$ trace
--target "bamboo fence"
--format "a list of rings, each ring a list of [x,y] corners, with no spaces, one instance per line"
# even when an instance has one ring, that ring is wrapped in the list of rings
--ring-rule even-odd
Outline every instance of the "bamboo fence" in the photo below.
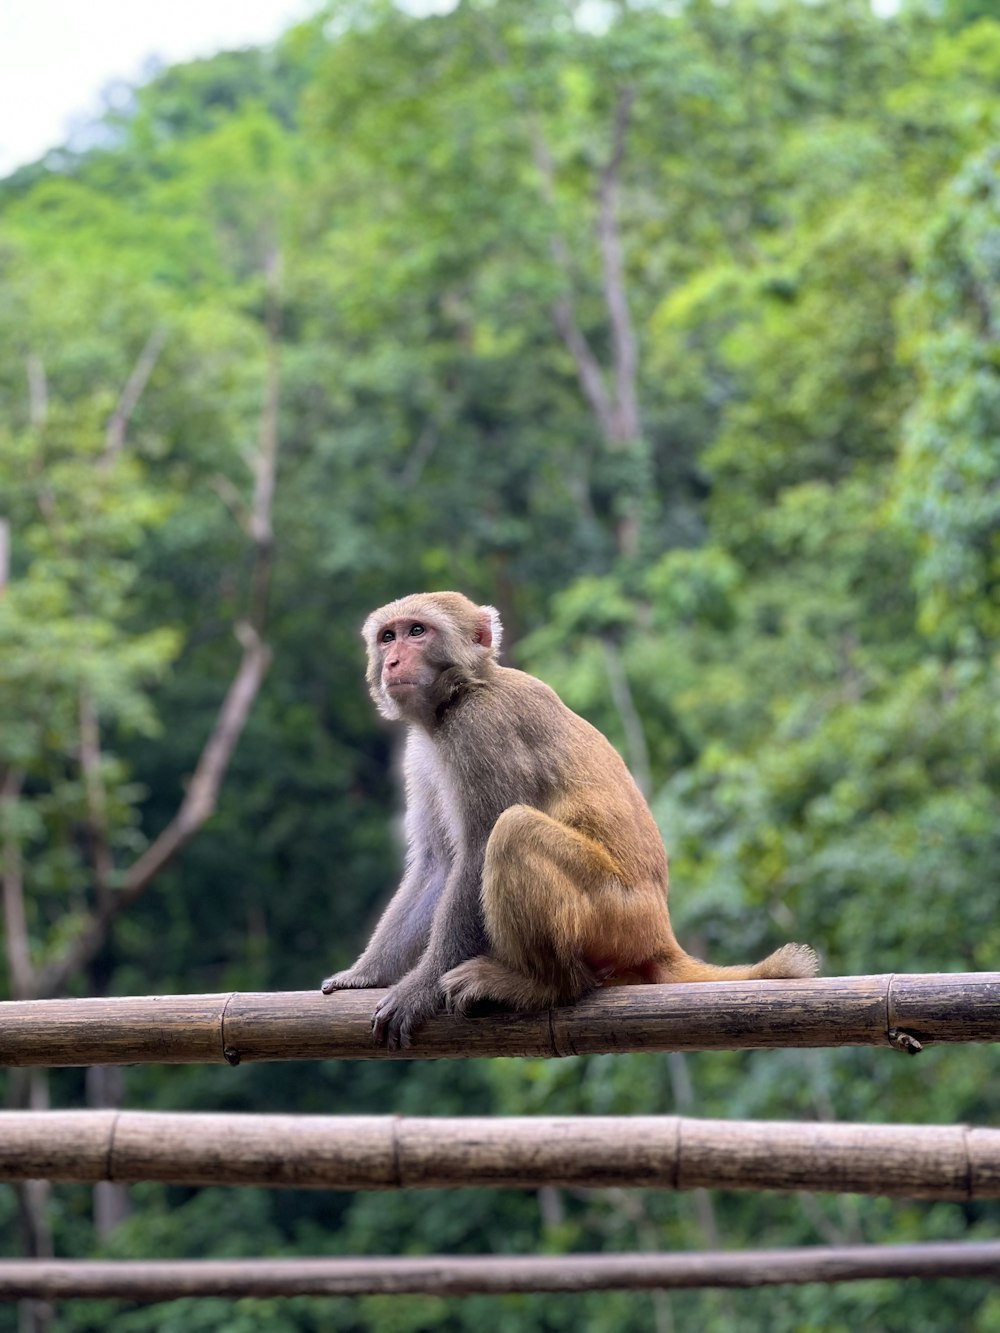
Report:
[[[384,991],[248,993],[23,1001],[0,1003],[0,1066],[72,1066],[132,1063],[209,1063],[319,1059],[483,1057],[517,1055],[547,1057],[591,1053],[796,1047],[887,1046],[915,1053],[929,1042],[990,1042],[1000,1040],[1000,973],[898,974],[794,980],[605,987],[574,1005],[531,1014],[493,1013],[483,1017],[436,1016],[423,1027],[408,1050],[390,1054],[372,1043],[369,1018]]]
[[[836,1192],[915,1198],[964,1200],[1000,1198],[1000,1130],[951,1126],[869,1125],[702,1120],[678,1116],[592,1117],[429,1118],[382,1116],[328,1117],[108,1111],[0,1112],[0,1181],[134,1182],[352,1190],[435,1188],[643,1187],[676,1190],[702,1188]]]
[[[575,1293],[602,1290],[749,1288],[788,1284],[849,1282],[869,1279],[1000,1278],[1000,1242],[939,1242],[905,1245],[661,1254],[587,1254],[538,1256],[327,1259],[160,1261],[0,1261],[0,1301],[21,1299],[120,1298],[135,1302],[157,1302],[190,1297],[269,1298],[299,1296],[344,1296],[416,1294],[443,1296],[537,1292]]]
[[[0,1180],[140,1181],[342,1189],[378,1189],[482,1186],[526,1188],[623,1186],[838,1191],[955,1200],[1000,1198],[1000,1130],[942,1126],[876,1126],[700,1121],[682,1117],[481,1119],[255,1116],[82,1112],[10,1112],[0,1116]],[[61,1067],[134,1063],[214,1063],[339,1058],[425,1058],[798,1047],[883,1046],[915,1054],[928,1043],[1000,1041],[1000,973],[871,976],[606,988],[571,1006],[534,1014],[442,1015],[425,1024],[410,1049],[390,1055],[371,1041],[370,1018],[382,991],[228,994],[0,1003],[0,1065]],[[201,1261],[0,1261],[0,1300],[99,1297],[154,1302],[188,1296],[258,1297],[392,1293],[452,1294],[739,1287],[884,1278],[1000,1278],[1000,1241],[724,1253]]]

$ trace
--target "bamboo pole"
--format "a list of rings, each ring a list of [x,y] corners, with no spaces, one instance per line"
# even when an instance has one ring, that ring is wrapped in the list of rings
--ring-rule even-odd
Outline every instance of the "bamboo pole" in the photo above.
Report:
[[[390,1055],[371,1041],[370,1016],[384,991],[247,993],[24,1001],[0,1003],[0,1065],[78,1066],[126,1063],[209,1063],[339,1058],[417,1058],[566,1055],[609,1052],[891,1045],[914,1053],[928,1042],[983,1042],[1000,1040],[1000,973],[900,974],[791,980],[607,987],[573,1005],[530,1014],[502,1013],[481,1017],[436,1016],[418,1032],[410,1049]]]
[[[958,1200],[1000,1198],[1000,1129],[974,1129],[964,1126],[870,1125],[703,1120],[678,1116],[596,1117],[417,1118],[386,1116],[327,1117],[107,1111],[0,1112],[0,1181],[136,1182],[351,1190],[468,1187],[646,1187],[675,1190],[702,1188],[796,1190]]]
[[[922,1244],[666,1254],[588,1254],[584,1255],[331,1259],[159,1261],[0,1261],[0,1300],[92,1298],[116,1298],[149,1303],[192,1297],[254,1298],[415,1294],[446,1296],[540,1292],[574,1293],[601,1290],[751,1288],[785,1284],[832,1283],[877,1279],[1000,1278],[1000,1242],[939,1242]]]

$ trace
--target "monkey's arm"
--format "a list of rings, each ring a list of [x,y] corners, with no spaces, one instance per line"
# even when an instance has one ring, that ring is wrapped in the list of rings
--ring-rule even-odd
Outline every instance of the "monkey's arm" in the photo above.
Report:
[[[406,870],[398,889],[382,915],[365,950],[352,967],[326,978],[321,989],[328,994],[338,989],[380,987],[398,982],[416,963],[427,946],[435,909],[442,895],[452,859],[442,816],[441,796],[435,774],[421,769],[421,756],[427,754],[422,739],[411,733],[408,739],[404,764],[407,791],[406,828],[407,853]]]
[[[383,913],[365,950],[351,967],[328,977],[322,984],[322,993],[329,994],[336,990],[387,986],[401,979],[416,963],[427,946],[434,912],[444,887],[448,867],[427,847],[421,847],[410,863],[399,887]]]
[[[434,912],[428,943],[419,961],[389,992],[375,1010],[372,1020],[375,1042],[384,1042],[390,1051],[408,1047],[413,1033],[424,1021],[442,1008],[445,1000],[440,980],[448,970],[486,950],[487,942],[480,902],[483,854],[463,857],[453,865]]]

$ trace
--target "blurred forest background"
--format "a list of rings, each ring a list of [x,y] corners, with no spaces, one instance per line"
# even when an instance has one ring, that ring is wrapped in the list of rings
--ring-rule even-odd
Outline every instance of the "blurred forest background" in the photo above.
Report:
[[[5,997],[309,988],[354,958],[399,872],[392,731],[379,726],[363,688],[359,622],[374,605],[420,587],[457,587],[502,609],[513,663],[541,675],[617,743],[650,797],[671,855],[675,926],[690,950],[736,962],[795,937],[817,945],[829,974],[1000,968],[1000,541],[1000,30],[992,0],[926,0],[877,18],[864,0],[469,1],[427,18],[373,0],[343,0],[263,49],[168,68],[112,105],[86,151],[62,150],[0,182],[0,815]],[[662,1249],[999,1236],[1000,1208],[856,1198],[558,1191],[344,1195],[145,1187],[0,1189],[0,1251],[136,1257]],[[870,1049],[507,1061],[8,1073],[7,1105],[398,1113],[646,1113],[991,1124],[1000,1098],[1000,1052],[968,1046],[904,1057]],[[148,1310],[70,1302],[54,1314],[58,1330],[620,1330],[1000,1330],[1000,1293],[974,1282],[790,1288],[757,1293],[177,1304]]]

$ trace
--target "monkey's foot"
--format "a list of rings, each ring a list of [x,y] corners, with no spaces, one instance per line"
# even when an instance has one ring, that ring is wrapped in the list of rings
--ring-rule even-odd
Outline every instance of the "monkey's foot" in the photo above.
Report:
[[[463,1016],[472,1004],[480,1000],[495,999],[489,989],[489,976],[491,967],[508,974],[490,959],[486,957],[478,957],[458,965],[443,976],[441,982],[446,1011]]]
[[[529,1012],[550,1007],[560,1001],[559,987],[513,971],[491,956],[479,956],[461,964],[447,972],[441,980],[447,1011],[464,1016],[472,1004],[481,1001],[491,1001],[517,1010]]]

